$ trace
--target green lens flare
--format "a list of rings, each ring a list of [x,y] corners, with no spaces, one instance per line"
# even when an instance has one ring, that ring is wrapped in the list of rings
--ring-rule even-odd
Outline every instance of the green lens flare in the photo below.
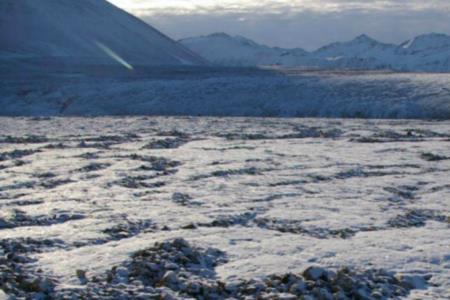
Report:
[[[132,65],[127,62],[111,49],[105,45],[97,41],[95,41],[96,45],[110,57],[125,67],[130,70],[132,70],[134,69]]]

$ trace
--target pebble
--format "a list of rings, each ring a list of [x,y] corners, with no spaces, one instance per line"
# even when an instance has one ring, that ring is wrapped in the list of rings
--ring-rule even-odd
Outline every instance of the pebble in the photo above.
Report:
[[[323,278],[327,275],[327,271],[325,269],[318,267],[312,266],[314,267],[310,267],[303,272],[303,275],[306,279],[315,281],[319,279],[319,278]]]
[[[303,293],[306,289],[306,285],[304,281],[300,280],[299,281],[291,285],[290,289],[289,291],[294,294],[299,294]]]
[[[401,274],[396,276],[397,279],[404,288],[411,289],[426,289],[427,285],[426,281],[423,277],[419,276],[410,276]]]
[[[0,300],[7,300],[8,298],[8,297],[2,289],[0,289]]]
[[[178,282],[178,280],[177,276],[174,271],[167,271],[164,275],[162,279],[162,283],[163,282],[167,284],[174,284]]]

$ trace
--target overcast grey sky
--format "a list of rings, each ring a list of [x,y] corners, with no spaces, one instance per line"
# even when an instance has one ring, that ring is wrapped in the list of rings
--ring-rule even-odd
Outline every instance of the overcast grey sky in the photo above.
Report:
[[[224,32],[234,35],[242,35],[271,46],[292,47],[301,47],[311,50],[331,42],[351,39],[360,34],[365,33],[383,42],[400,43],[422,33],[437,32],[450,34],[450,0],[308,0],[165,0],[108,0],[113,3],[140,17],[163,32],[175,39],[218,32]]]

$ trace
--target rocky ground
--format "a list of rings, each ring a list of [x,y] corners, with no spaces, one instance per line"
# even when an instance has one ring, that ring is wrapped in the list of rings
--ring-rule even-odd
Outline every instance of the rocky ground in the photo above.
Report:
[[[444,299],[450,297],[450,122],[312,119],[178,118],[0,118],[0,291],[0,297],[47,299],[421,299]]]

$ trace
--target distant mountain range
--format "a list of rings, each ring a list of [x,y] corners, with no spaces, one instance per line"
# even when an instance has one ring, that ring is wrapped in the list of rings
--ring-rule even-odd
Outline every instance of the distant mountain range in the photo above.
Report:
[[[0,58],[22,58],[69,62],[73,64],[85,63],[94,64],[114,64],[121,63],[127,65],[164,65],[201,64],[205,63],[204,59],[163,34],[144,22],[120,9],[105,0],[0,0]]]
[[[361,35],[350,41],[333,43],[311,52],[298,48],[292,49],[274,48],[259,44],[242,36],[233,36],[223,33],[215,33],[210,35],[183,39],[179,42],[213,63],[221,65],[234,66],[247,66],[276,65],[290,67],[299,67],[325,69],[379,70],[384,69],[399,71],[436,72],[450,72],[450,36],[443,34],[434,33],[422,35],[398,45],[383,43],[373,39],[366,35]]]

